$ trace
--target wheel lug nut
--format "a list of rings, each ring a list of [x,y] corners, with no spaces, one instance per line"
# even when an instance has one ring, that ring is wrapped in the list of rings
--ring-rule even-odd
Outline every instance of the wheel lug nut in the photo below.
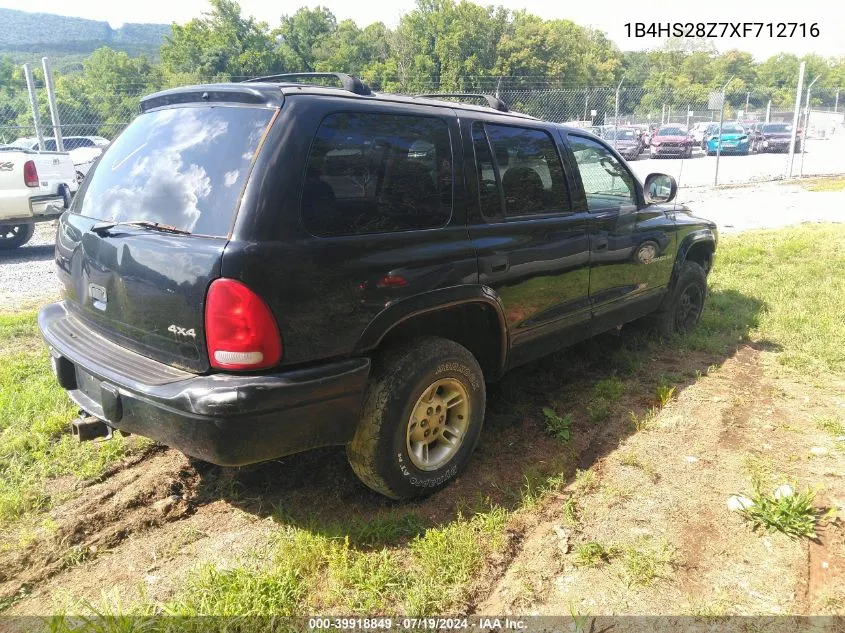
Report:
[[[425,438],[426,437],[430,437],[429,436],[431,432],[430,430],[426,430],[424,433]]]
[[[432,407],[428,407],[427,412],[429,415],[433,413],[433,411]]]
[[[428,426],[428,421],[427,419],[423,419],[420,424],[420,426],[424,428]]]

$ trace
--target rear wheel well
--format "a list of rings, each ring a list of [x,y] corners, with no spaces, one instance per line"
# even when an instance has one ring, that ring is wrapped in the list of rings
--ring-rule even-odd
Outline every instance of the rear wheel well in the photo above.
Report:
[[[375,350],[380,351],[399,342],[422,336],[437,336],[451,340],[463,346],[471,352],[481,366],[486,382],[498,379],[503,372],[503,338],[502,325],[494,307],[481,302],[470,302],[451,307],[424,313],[410,318],[394,326],[382,339]]]
[[[704,269],[705,273],[709,273],[713,262],[713,255],[716,247],[712,241],[701,241],[692,245],[688,251],[685,258],[686,261],[692,261],[697,263]]]

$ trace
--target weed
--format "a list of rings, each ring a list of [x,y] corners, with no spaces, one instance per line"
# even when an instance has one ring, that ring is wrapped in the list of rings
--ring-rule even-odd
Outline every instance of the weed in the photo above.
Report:
[[[660,384],[656,390],[657,399],[660,407],[665,407],[672,399],[675,394],[676,388],[675,386]]]
[[[562,417],[557,414],[554,410],[548,407],[543,407],[543,413],[546,419],[546,429],[548,433],[560,441],[567,442],[572,438],[572,415],[568,414]]]
[[[595,472],[591,470],[585,470],[577,469],[575,475],[575,479],[573,483],[573,488],[579,493],[584,494],[588,494],[597,490],[598,486],[597,478]]]
[[[741,512],[755,530],[759,529],[771,532],[781,532],[792,538],[816,538],[815,527],[821,514],[819,510],[813,506],[816,492],[808,489],[803,492],[799,492],[777,499],[772,495],[757,491],[751,498],[753,505]]]
[[[627,466],[637,468],[643,471],[653,483],[656,483],[660,477],[652,462],[642,457],[632,449],[623,453],[620,457],[620,464]]]
[[[619,552],[615,547],[606,547],[595,541],[590,541],[578,545],[575,550],[574,555],[576,565],[584,567],[595,567],[605,563],[609,563],[614,556]]]
[[[577,525],[580,521],[582,511],[577,501],[574,497],[568,497],[562,506],[562,512],[565,522],[569,525]]]
[[[757,456],[749,454],[745,459],[743,465],[744,470],[748,475],[753,489],[758,491],[771,487],[774,476],[772,465],[770,461]]]
[[[819,429],[825,431],[835,437],[845,436],[845,424],[840,420],[831,416],[827,416],[819,419],[816,422]]]
[[[665,576],[674,562],[674,549],[665,541],[655,544],[648,544],[642,543],[629,546],[623,550],[624,575],[626,583],[630,587],[638,585],[643,586],[649,586],[656,578]]]
[[[630,411],[629,415],[633,428],[638,432],[650,430],[656,427],[657,417],[660,413],[656,407],[650,407],[642,415],[638,415],[635,411]]]
[[[546,496],[560,490],[564,482],[564,475],[560,473],[551,475],[544,475],[537,473],[526,473],[523,477],[524,483],[520,493],[521,508],[530,508],[535,506]]]

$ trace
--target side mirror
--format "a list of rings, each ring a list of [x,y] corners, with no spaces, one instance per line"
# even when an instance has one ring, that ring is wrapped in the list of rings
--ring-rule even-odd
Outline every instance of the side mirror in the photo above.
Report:
[[[669,175],[657,173],[652,173],[645,179],[644,188],[644,194],[646,202],[650,204],[657,204],[670,202],[674,199],[677,193],[677,184],[675,179]]]

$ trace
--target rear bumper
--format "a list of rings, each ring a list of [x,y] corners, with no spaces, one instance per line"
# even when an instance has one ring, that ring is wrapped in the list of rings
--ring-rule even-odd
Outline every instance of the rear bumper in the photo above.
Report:
[[[267,460],[321,446],[346,444],[351,439],[359,419],[363,391],[369,372],[369,358],[358,358],[329,363],[315,367],[272,374],[250,375],[219,374],[197,375],[175,369],[120,347],[92,332],[61,303],[48,304],[38,315],[39,328],[50,350],[52,367],[60,384],[81,408],[104,421],[113,428],[147,437],[209,462],[226,466],[238,466]],[[90,345],[92,336],[99,339],[97,346]]]

